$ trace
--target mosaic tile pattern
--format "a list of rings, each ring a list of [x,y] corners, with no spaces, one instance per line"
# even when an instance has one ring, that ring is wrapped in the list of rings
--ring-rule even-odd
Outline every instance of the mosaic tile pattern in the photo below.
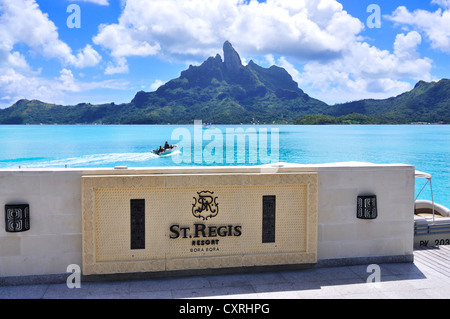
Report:
[[[253,174],[153,175],[82,176],[82,194],[83,274],[97,274],[162,271],[196,269],[313,263],[317,262],[318,180],[317,173],[303,173]],[[137,199],[145,200],[145,249],[131,249],[130,202]],[[275,242],[263,243],[263,196],[276,196]],[[193,211],[214,211],[210,218],[199,218]]]

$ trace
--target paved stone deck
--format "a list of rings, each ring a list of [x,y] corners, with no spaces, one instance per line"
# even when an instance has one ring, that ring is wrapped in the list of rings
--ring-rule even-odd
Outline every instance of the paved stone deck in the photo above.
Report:
[[[143,280],[139,281],[97,282],[81,283],[81,289],[70,289],[64,284],[52,284],[0,287],[0,299],[131,299],[169,299],[188,298],[203,299],[207,298],[230,299],[331,299],[365,298],[388,299],[446,299],[450,297],[450,245],[414,251],[414,263],[380,264],[380,282],[366,282],[373,271],[368,272],[367,265],[363,265],[327,268],[316,268],[305,270],[247,274],[243,274]]]

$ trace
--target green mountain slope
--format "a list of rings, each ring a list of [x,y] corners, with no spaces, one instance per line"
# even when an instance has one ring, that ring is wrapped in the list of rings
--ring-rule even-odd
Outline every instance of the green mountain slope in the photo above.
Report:
[[[6,109],[0,110],[0,124],[55,124],[104,123],[121,123],[116,120],[122,118],[122,114],[128,114],[130,110],[127,104],[118,105],[112,104],[94,105],[83,103],[72,106],[65,106],[45,103],[37,100],[19,100],[13,105]]]
[[[209,58],[199,66],[191,66],[181,73],[180,77],[170,81],[154,92],[138,92],[132,102],[139,109],[133,122],[140,120],[144,123],[151,121],[162,123],[190,123],[197,118],[206,122],[225,123],[251,123],[252,121],[264,123],[281,122],[291,122],[301,115],[314,111],[318,112],[325,111],[328,106],[321,101],[311,98],[300,89],[286,70],[275,66],[268,68],[263,68],[250,61],[247,66],[243,66],[240,57],[228,41],[224,43],[224,62],[219,55]]]
[[[224,59],[218,53],[215,57],[211,57],[198,66],[191,66],[176,78],[159,87],[155,92],[138,92],[130,103],[93,105],[84,103],[71,106],[50,104],[35,100],[20,100],[8,108],[0,110],[0,124],[75,124],[79,123],[126,124],[192,124],[195,119],[219,124],[258,123],[337,124],[348,124],[432,122],[450,123],[450,79],[430,83],[419,81],[413,90],[392,98],[381,100],[370,99],[334,105],[329,105],[311,97],[301,90],[286,70],[276,66],[264,68],[251,61],[244,67],[241,62],[239,55],[227,40],[223,46]]]
[[[402,94],[398,96],[382,100],[378,100],[370,99],[335,105],[327,112],[327,115],[339,116],[353,113],[357,113],[377,118],[384,123],[400,123],[423,122],[436,123],[440,122],[450,124],[450,80],[443,79],[437,82],[429,82],[419,81],[411,91]]]
[[[209,58],[199,66],[191,66],[178,77],[166,83],[154,92],[138,92],[130,103],[118,105],[113,104],[93,105],[84,103],[72,106],[53,105],[38,101],[21,100],[5,110],[0,110],[0,124],[63,124],[86,123],[121,124],[187,124],[197,120],[208,122],[213,121],[218,124],[243,123],[285,123],[292,122],[300,116],[317,112],[324,112],[329,106],[325,103],[312,98],[303,92],[285,69],[278,67],[263,68],[250,61],[248,65],[243,66],[239,55],[228,41],[223,45],[224,61],[219,54]]]

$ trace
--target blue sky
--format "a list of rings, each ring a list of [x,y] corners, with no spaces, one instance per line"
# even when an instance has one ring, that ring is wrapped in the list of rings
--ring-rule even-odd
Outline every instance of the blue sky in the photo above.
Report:
[[[211,55],[222,54],[222,43],[228,39],[240,54],[244,64],[252,59],[261,66],[268,67],[274,64],[286,68],[306,93],[331,104],[367,98],[385,98],[397,95],[413,88],[418,80],[431,81],[449,77],[450,35],[450,0],[411,0],[407,1],[339,0],[108,0],[0,0],[0,107],[4,108],[23,98],[61,104],[129,102],[138,90],[151,91],[171,79],[178,77],[190,64],[198,65]],[[70,22],[79,21],[79,28],[70,26]],[[381,24],[379,28],[369,24],[378,20]],[[79,11],[69,10],[73,4]]]

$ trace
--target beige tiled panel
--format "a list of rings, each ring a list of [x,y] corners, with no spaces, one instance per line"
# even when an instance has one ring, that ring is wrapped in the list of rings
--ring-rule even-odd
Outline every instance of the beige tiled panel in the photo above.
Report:
[[[258,175],[248,174],[202,175],[191,176],[181,175],[156,176],[152,175],[138,176],[95,176],[83,177],[83,274],[90,274],[145,271],[157,271],[286,264],[315,263],[317,258],[317,173],[298,173],[296,174],[272,174]],[[130,199],[145,199],[145,249],[137,250],[130,250]],[[276,243],[262,243],[262,198],[266,195],[276,195]],[[217,216],[204,221],[193,216],[192,209],[197,191],[212,191],[217,198],[219,212]],[[195,224],[204,224],[208,235],[208,227],[233,226],[240,226],[241,236],[232,236],[204,238],[193,238]],[[189,227],[186,238],[171,238],[170,226]],[[218,240],[215,245],[192,246],[194,240]]]

